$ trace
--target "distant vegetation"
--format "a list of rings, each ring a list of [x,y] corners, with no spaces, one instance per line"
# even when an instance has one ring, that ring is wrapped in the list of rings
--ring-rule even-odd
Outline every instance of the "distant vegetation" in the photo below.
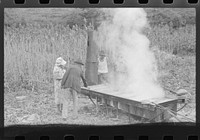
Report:
[[[191,25],[195,25],[196,23],[196,16],[195,9],[191,8],[157,8],[148,8],[144,10],[147,12],[147,16],[149,21],[152,27],[153,26],[160,26],[167,25],[175,29],[181,27],[183,27],[189,24]]]
[[[55,60],[60,54],[66,59],[68,64],[75,58],[80,57],[85,60],[86,49],[87,45],[87,28],[96,30],[103,20],[109,20],[110,16],[105,14],[104,10],[100,10],[95,8],[91,9],[60,9],[55,9],[31,9],[6,9],[5,12],[4,37],[4,72],[6,87],[13,91],[18,90],[20,87],[33,88],[37,89],[42,87],[41,83],[52,83],[52,72]],[[144,10],[147,11],[147,17],[149,22],[150,28],[146,28],[144,32],[150,40],[152,49],[155,45],[158,50],[171,54],[185,56],[191,55],[194,56],[196,47],[196,25],[195,23],[196,17],[194,9],[159,9],[149,8]]]
[[[145,33],[150,40],[151,42],[151,47],[154,46],[158,46],[159,49],[166,52],[176,55],[182,56],[187,55],[195,55],[196,53],[196,49],[195,51],[196,45],[196,29],[195,25],[187,24],[187,25],[174,29],[171,27],[167,25],[161,26],[155,26],[150,29],[146,29],[145,32]]]
[[[196,43],[195,39],[196,33],[196,16],[195,9],[191,8],[184,8],[186,9],[178,8],[146,8],[147,16],[149,24],[151,28],[144,31],[150,40],[152,46],[159,46],[160,49],[171,53],[184,55],[188,55],[195,54],[195,49]],[[110,16],[105,11],[105,9],[99,9],[95,8],[85,9],[84,8],[74,9],[55,8],[55,9],[50,8],[46,9],[27,9],[5,9],[5,26],[17,27],[22,26],[26,27],[30,24],[35,23],[40,24],[40,26],[46,28],[49,23],[57,25],[60,24],[65,27],[71,29],[76,26],[77,27],[84,30],[86,26],[92,25],[96,31],[103,20],[109,20]]]
[[[16,9],[11,8],[5,10],[5,24],[8,25],[13,25],[17,26],[20,23],[25,25],[26,24],[30,22],[35,22],[44,23],[51,22],[56,24],[60,23],[64,25],[69,25],[71,26],[77,24],[78,26],[82,26],[86,24],[88,25],[89,23],[93,22],[96,28],[100,25],[101,21],[109,18],[109,14],[105,14],[105,10],[103,9],[91,8],[84,9],[84,8],[75,9],[71,8],[45,8],[45,10],[41,8],[35,9],[37,8],[32,8],[26,9],[28,8]],[[147,12],[147,16],[151,26],[162,26],[167,24],[167,25],[172,27],[175,28],[181,27],[186,25],[189,24],[195,25],[196,21],[196,16],[195,9],[193,8],[147,8],[143,9]]]

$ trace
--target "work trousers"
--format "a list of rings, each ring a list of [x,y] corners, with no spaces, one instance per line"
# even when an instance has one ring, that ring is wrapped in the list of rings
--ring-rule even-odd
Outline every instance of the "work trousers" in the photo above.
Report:
[[[73,116],[77,116],[78,114],[78,100],[77,91],[74,90],[70,88],[66,88],[68,89],[61,89],[61,95],[62,95],[61,99],[63,104],[62,117],[63,118],[67,118],[69,114],[68,113],[69,111],[69,107],[71,96],[73,100]]]

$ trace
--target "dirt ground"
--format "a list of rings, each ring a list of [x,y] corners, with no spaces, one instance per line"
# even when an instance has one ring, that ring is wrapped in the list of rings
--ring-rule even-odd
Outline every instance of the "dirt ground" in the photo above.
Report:
[[[114,125],[133,124],[140,123],[140,121],[132,118],[130,122],[128,115],[123,113],[124,112],[119,112],[118,119],[115,110],[111,111],[110,109],[108,112],[104,109],[102,109],[97,113],[96,109],[94,105],[89,98],[83,95],[79,95],[79,109],[78,114],[79,112],[78,118],[74,119],[72,115],[72,100],[71,100],[69,112],[69,118],[65,121],[62,119],[61,114],[57,113],[56,106],[54,103],[54,98],[53,94],[48,94],[44,91],[37,92],[25,91],[19,91],[21,92],[6,93],[4,97],[4,125],[6,126],[18,124],[29,124],[33,125],[46,124],[68,124],[91,125]],[[195,120],[195,104],[190,102],[190,105],[185,107],[184,110],[180,111],[182,115],[188,114],[187,118],[188,117]],[[184,121],[184,117],[178,116],[179,119]],[[21,97],[24,96],[23,100],[18,99],[15,97]]]
[[[64,121],[61,116],[62,115],[57,112],[56,106],[54,103],[54,96],[50,94],[40,93],[40,94],[36,92],[29,92],[21,91],[21,92],[5,94],[4,99],[4,125],[6,126],[14,124],[57,124],[61,123],[62,124],[78,124],[83,125],[81,124],[94,125],[109,125],[126,124],[130,123],[127,115],[122,114],[120,111],[119,116],[117,120],[116,111],[112,110],[112,114],[110,109],[108,114],[106,114],[106,109],[102,109],[97,113],[96,109],[94,105],[87,96],[79,95],[79,109],[78,114],[79,112],[78,118],[74,119],[72,115],[72,99],[69,108],[69,118],[65,121]],[[26,96],[26,99],[22,102],[19,101],[15,98],[19,96]],[[33,115],[32,119],[26,119],[28,115]],[[132,120],[131,119],[131,123],[135,123],[138,121]]]

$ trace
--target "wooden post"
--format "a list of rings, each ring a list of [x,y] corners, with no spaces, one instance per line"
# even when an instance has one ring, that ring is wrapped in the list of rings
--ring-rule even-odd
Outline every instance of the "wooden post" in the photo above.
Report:
[[[116,107],[117,105],[117,119],[119,119],[119,103],[118,101]]]
[[[106,112],[106,115],[108,115],[108,108],[107,103],[107,99],[105,99]]]
[[[129,119],[129,123],[131,123],[131,115],[130,112],[131,114],[130,109],[130,105],[128,105],[128,113]]]
[[[98,97],[96,97],[96,114],[98,114],[99,108],[98,101]]]

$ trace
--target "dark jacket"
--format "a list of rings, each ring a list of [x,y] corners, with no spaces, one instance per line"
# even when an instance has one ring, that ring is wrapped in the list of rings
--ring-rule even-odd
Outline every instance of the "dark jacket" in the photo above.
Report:
[[[77,91],[78,92],[82,91],[81,90],[81,85],[80,80],[82,79],[83,82],[85,87],[87,87],[87,84],[85,80],[83,75],[83,71],[77,66],[76,65],[72,65],[72,67],[71,65],[65,73],[62,79],[61,86],[62,89],[71,88]]]

